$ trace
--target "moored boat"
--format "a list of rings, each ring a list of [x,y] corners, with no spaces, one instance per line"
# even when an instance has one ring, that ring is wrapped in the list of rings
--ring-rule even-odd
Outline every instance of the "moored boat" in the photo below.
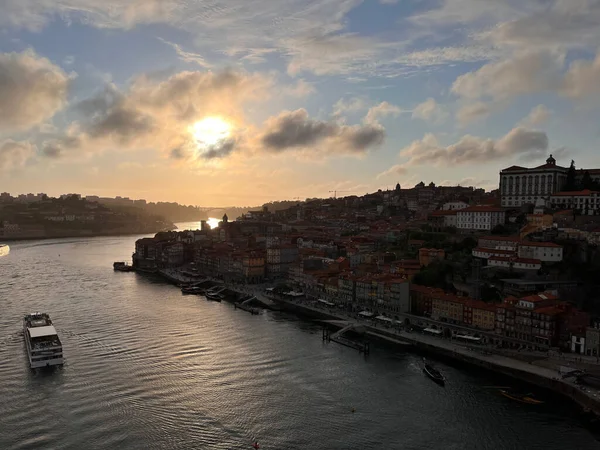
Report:
[[[201,295],[204,293],[204,289],[200,287],[194,286],[185,286],[181,288],[182,293],[185,294]]]
[[[424,359],[424,363],[423,372],[431,379],[437,383],[441,385],[445,385],[445,378],[443,374],[437,369],[430,364]]]
[[[125,262],[114,262],[113,265],[114,270],[118,271],[127,272],[134,270],[132,269],[134,268]]]
[[[63,364],[63,355],[62,344],[58,336],[55,328],[48,314],[39,312],[29,314],[24,317],[23,324],[24,336],[27,348],[29,363],[32,369],[45,367],[49,367]]]
[[[3,256],[8,255],[10,251],[10,247],[8,245],[4,244],[0,244],[0,257]]]

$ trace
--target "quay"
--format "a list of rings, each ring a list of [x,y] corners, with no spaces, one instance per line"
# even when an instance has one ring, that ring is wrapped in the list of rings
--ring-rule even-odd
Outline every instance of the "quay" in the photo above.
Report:
[[[529,363],[513,358],[487,352],[482,348],[472,348],[450,342],[438,337],[429,336],[415,332],[398,332],[358,321],[358,319],[344,317],[337,311],[324,311],[313,306],[288,299],[279,298],[275,301],[281,305],[282,310],[292,312],[308,318],[319,320],[330,325],[340,327],[342,323],[351,324],[362,324],[366,329],[366,334],[371,339],[401,346],[409,350],[432,355],[447,360],[456,361],[491,371],[550,390],[572,400],[585,410],[600,418],[600,392],[586,387],[579,386],[573,381],[562,377],[559,371]]]
[[[364,326],[364,336],[372,340],[402,347],[409,350],[432,355],[440,358],[463,363],[507,376],[554,392],[572,400],[585,410],[600,418],[600,391],[578,385],[572,380],[561,376],[560,370],[537,365],[532,361],[528,362],[487,351],[484,347],[479,348],[456,344],[439,337],[430,336],[415,332],[395,330],[382,325],[362,321],[358,318],[347,316],[341,311],[314,306],[304,302],[266,294],[249,285],[238,285],[234,287],[219,280],[203,277],[192,277],[176,269],[161,269],[158,274],[171,283],[179,285],[193,284],[209,287],[221,285],[227,288],[228,299],[232,299],[235,307],[258,315],[258,310],[250,304],[258,304],[265,308],[293,313],[301,317],[319,321],[324,325],[323,339],[356,349],[365,354],[370,353],[370,345],[363,341],[352,340],[340,334],[332,335],[326,327],[341,329],[351,326]]]

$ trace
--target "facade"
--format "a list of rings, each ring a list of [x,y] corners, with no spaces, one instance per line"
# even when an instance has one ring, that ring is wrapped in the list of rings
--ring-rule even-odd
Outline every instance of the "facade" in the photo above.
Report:
[[[524,242],[519,245],[518,251],[518,255],[520,258],[535,259],[545,262],[560,262],[563,258],[563,246],[549,242]]]
[[[586,354],[592,356],[600,357],[600,323],[598,323],[594,326],[586,328],[585,338],[586,342]]]
[[[577,191],[557,192],[550,197],[550,206],[554,209],[571,209],[580,211],[583,215],[596,215],[600,214],[600,191],[583,190],[581,191]]]
[[[505,210],[501,208],[482,205],[484,206],[474,206],[456,211],[457,221],[457,228],[460,230],[484,230],[489,231],[498,225],[504,224],[506,216]]]
[[[457,210],[437,210],[430,213],[428,217],[428,221],[430,225],[437,228],[450,227],[457,227]]]
[[[356,276],[344,274],[339,276],[338,281],[338,285],[339,297],[342,302],[346,304],[351,304],[355,302],[356,296]]]
[[[534,168],[527,168],[519,166],[512,166],[501,171],[500,174],[500,184],[501,206],[506,207],[519,207],[525,204],[535,204],[538,199],[546,200],[553,194],[562,190],[567,178],[568,168],[556,165],[556,160],[550,155],[545,164]]]
[[[487,259],[488,266],[505,268],[523,271],[530,270],[534,270],[536,271],[542,268],[542,262],[537,259],[531,259],[514,257],[498,256],[493,256]]]
[[[442,206],[442,210],[451,210],[449,211],[463,209],[468,207],[470,206],[466,203],[461,201],[456,201],[452,202],[448,202],[446,203]]]
[[[389,304],[388,309],[393,312],[404,313],[410,313],[411,307],[410,290],[409,283],[405,280],[394,279],[389,284]]]
[[[458,298],[450,299],[445,296],[441,298],[434,297],[432,300],[432,310],[431,317],[435,320],[447,321],[453,323],[464,323],[464,317],[463,302]]]

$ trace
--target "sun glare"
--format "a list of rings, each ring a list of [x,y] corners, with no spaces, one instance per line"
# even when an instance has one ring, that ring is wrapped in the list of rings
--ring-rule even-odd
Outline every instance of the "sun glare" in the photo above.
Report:
[[[192,130],[194,136],[199,145],[206,147],[209,147],[215,145],[229,137],[231,133],[231,125],[224,120],[218,117],[206,117],[193,125]]]

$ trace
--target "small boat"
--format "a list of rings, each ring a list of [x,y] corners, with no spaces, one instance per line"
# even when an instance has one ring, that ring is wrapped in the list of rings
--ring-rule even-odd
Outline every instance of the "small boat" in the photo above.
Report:
[[[125,262],[114,262],[113,265],[114,270],[118,271],[127,272],[134,270],[132,269],[134,268]]]
[[[8,245],[4,244],[0,244],[0,257],[8,255],[10,251],[10,247]]]
[[[445,385],[445,378],[443,374],[438,370],[430,364],[426,362],[424,358],[424,363],[423,372],[430,378],[437,383],[441,385]]]
[[[535,405],[544,403],[543,401],[535,399],[531,393],[527,394],[523,394],[515,393],[505,390],[500,390],[501,395],[513,400],[523,403],[528,404]]]
[[[182,294],[186,294],[201,295],[205,292],[204,291],[201,287],[193,286],[185,286],[181,288]]]
[[[211,301],[215,301],[220,302],[223,300],[224,296],[223,294],[217,293],[207,293],[206,296],[207,300]]]

